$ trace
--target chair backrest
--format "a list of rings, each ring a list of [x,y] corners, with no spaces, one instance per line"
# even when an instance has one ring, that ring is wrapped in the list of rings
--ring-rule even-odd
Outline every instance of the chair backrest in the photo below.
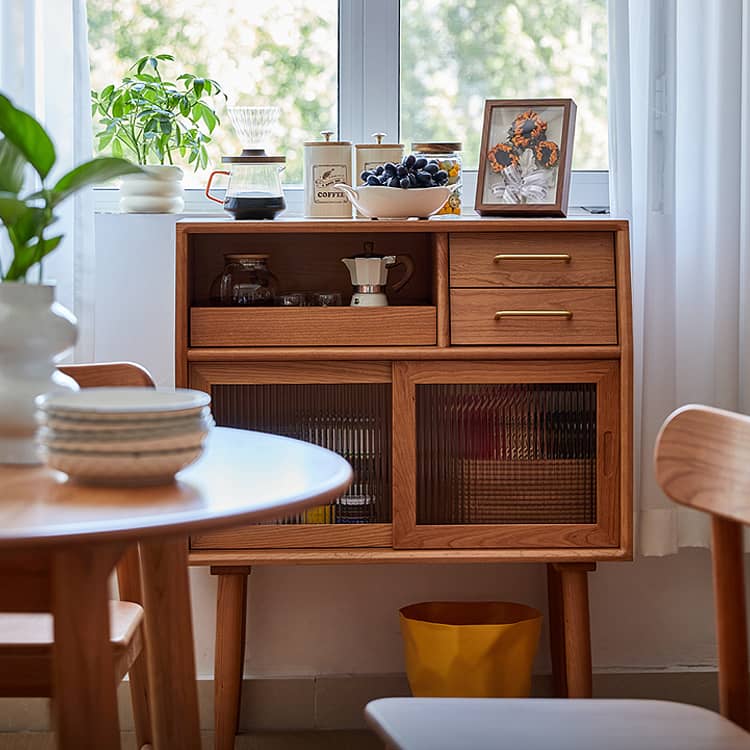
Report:
[[[75,380],[80,387],[154,387],[155,383],[149,372],[138,364],[127,362],[110,362],[59,366],[58,369]],[[140,572],[140,557],[137,545],[126,550],[117,565],[117,579],[120,598],[125,601],[130,601],[143,605],[143,599]]]
[[[750,417],[706,406],[690,405],[676,410],[665,421],[657,438],[655,450],[655,468],[657,481],[666,494],[677,503],[712,514],[712,555],[718,643],[720,710],[723,715],[746,729],[750,729],[750,681],[748,677],[748,656],[744,582],[743,525],[750,524]]]
[[[105,363],[80,364],[59,366],[59,370],[74,379],[80,387],[122,387],[131,386],[154,387],[155,383],[149,372],[140,365],[129,362],[111,362]]]

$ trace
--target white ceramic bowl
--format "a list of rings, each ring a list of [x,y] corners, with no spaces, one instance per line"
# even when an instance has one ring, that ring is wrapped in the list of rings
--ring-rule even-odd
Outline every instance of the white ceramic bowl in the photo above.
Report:
[[[366,185],[355,188],[338,182],[334,187],[343,191],[354,206],[364,217],[383,219],[427,218],[437,212],[446,202],[456,186],[449,186],[422,188],[408,188],[408,189]]]
[[[189,465],[199,458],[203,450],[202,445],[184,450],[146,453],[93,454],[81,451],[62,451],[42,448],[41,452],[47,465],[68,474],[70,478],[87,484],[137,486],[165,483],[171,482],[177,472]]]

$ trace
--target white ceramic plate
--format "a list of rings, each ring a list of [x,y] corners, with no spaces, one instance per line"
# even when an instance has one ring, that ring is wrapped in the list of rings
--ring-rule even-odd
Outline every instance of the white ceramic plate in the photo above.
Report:
[[[204,448],[199,447],[188,450],[135,454],[99,455],[82,452],[72,452],[42,449],[42,455],[48,466],[66,473],[73,479],[90,484],[135,486],[164,483],[171,481],[176,473],[198,459]]]
[[[40,411],[37,412],[37,422],[42,426],[62,435],[87,433],[89,437],[106,440],[122,438],[126,439],[132,436],[165,436],[200,430],[210,429],[215,424],[209,408],[205,407],[199,413],[185,416],[167,417],[157,420],[152,419],[146,420],[86,420],[71,416],[50,415]]]
[[[103,440],[96,433],[94,437],[84,437],[86,433],[73,433],[74,437],[64,436],[51,430],[41,429],[37,439],[41,446],[50,450],[82,452],[101,454],[114,454],[126,452],[130,453],[175,451],[199,448],[208,434],[207,430],[175,434],[170,436],[162,437],[147,436],[112,439],[108,434]]]
[[[148,420],[196,413],[210,404],[210,396],[202,391],[187,389],[163,389],[117,387],[119,388],[88,388],[75,392],[45,394],[37,399],[37,407],[49,415],[72,417],[82,420]]]

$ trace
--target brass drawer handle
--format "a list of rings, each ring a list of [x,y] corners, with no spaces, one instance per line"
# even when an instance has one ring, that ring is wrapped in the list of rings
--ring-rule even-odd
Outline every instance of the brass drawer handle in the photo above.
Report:
[[[499,254],[494,256],[494,262],[497,263],[504,260],[556,260],[563,261],[567,263],[571,261],[571,255],[566,253],[556,254],[552,253],[540,254],[529,253],[531,254],[517,253],[515,254]]]
[[[496,312],[494,316],[495,321],[510,317],[561,317],[571,321],[573,316],[573,312],[566,310],[502,310]]]

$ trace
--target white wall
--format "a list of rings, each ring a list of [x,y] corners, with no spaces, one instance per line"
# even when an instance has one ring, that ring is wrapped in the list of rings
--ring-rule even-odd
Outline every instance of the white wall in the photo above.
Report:
[[[251,577],[246,674],[256,676],[402,672],[403,668],[397,611],[404,604],[431,599],[511,599],[546,609],[546,588],[543,565],[403,565],[280,567],[255,568]],[[715,664],[713,616],[709,555],[704,551],[691,550],[674,557],[605,564],[590,576],[594,663],[596,669],[617,671],[700,668]],[[97,289],[94,356],[100,361],[130,358],[146,366],[162,385],[173,383],[174,253],[174,216],[97,215]],[[205,569],[192,570],[198,672],[203,676],[212,675],[215,582]],[[546,647],[539,656],[537,671],[549,671]]]

